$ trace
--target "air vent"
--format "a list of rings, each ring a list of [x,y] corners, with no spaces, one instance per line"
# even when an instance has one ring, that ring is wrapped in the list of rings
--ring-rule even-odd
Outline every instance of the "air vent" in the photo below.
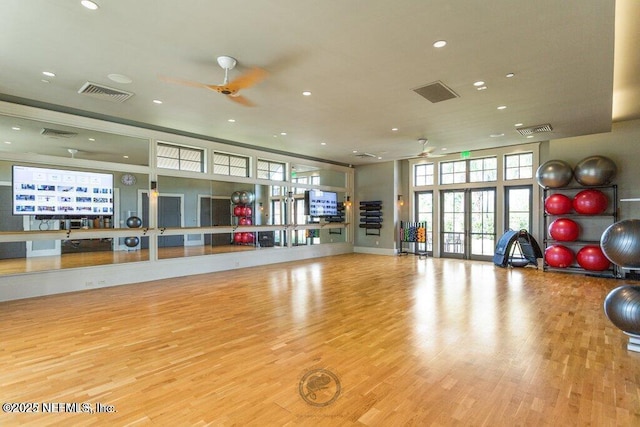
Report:
[[[133,93],[128,92],[98,84],[89,82],[87,82],[79,89],[78,93],[90,96],[99,99],[107,100],[121,103],[133,96]]]
[[[413,89],[416,93],[422,96],[431,102],[436,103],[455,98],[460,96],[440,81],[436,81],[419,88]]]
[[[531,135],[537,133],[551,132],[553,129],[551,125],[549,124],[541,124],[543,125],[538,125],[527,127],[517,128],[517,130],[521,135],[526,136]]]
[[[54,138],[70,138],[78,135],[77,133],[68,131],[58,130],[50,128],[43,128],[40,133],[44,136]]]
[[[376,158],[377,156],[373,154],[364,152],[365,153],[358,153],[354,156],[361,158]]]

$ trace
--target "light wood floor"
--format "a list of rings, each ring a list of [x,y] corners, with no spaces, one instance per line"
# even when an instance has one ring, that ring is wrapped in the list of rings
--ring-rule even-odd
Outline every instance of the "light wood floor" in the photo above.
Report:
[[[112,405],[116,412],[97,414],[50,413],[46,414],[0,414],[0,425],[280,425],[481,426],[547,425],[640,426],[640,354],[626,351],[626,338],[603,314],[602,306],[605,295],[624,281],[525,269],[501,269],[490,263],[351,254],[289,263],[10,302],[0,304],[0,390],[2,402],[82,402]],[[301,378],[313,368],[324,368],[336,374],[343,386],[337,401],[325,407],[311,406],[302,399],[298,389]]]

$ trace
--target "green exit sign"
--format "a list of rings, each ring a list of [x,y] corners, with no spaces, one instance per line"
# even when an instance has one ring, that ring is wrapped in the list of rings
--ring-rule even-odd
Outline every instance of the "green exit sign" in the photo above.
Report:
[[[462,151],[460,154],[461,159],[466,159],[471,157],[471,151]]]

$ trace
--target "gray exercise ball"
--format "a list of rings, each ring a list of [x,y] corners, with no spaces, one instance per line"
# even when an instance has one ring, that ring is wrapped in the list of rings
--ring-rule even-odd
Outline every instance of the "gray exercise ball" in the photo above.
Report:
[[[239,204],[241,203],[240,199],[241,193],[242,192],[236,191],[232,193],[231,198],[231,202],[234,204]]]
[[[549,160],[538,167],[536,171],[536,180],[541,187],[556,188],[563,187],[569,184],[573,176],[573,170],[567,162],[560,160]]]
[[[139,243],[139,238],[137,237],[126,237],[124,240],[124,242],[126,246],[131,248],[136,247]]]
[[[139,217],[135,216],[130,216],[126,221],[126,223],[127,227],[132,228],[138,228],[142,226],[142,221]]]
[[[603,252],[608,259],[613,263],[623,268],[636,269],[640,268],[640,219],[630,219],[617,222],[609,226],[603,233],[600,240],[600,245]]]
[[[249,191],[242,191],[239,196],[240,200],[240,204],[249,204],[253,202],[255,197],[253,193]]]
[[[611,322],[622,331],[636,335],[640,335],[640,286],[625,285],[614,289],[606,296],[604,303],[604,309],[605,313]]]
[[[595,155],[586,158],[577,163],[574,172],[574,176],[577,182],[585,186],[609,185],[613,181],[617,173],[617,166],[610,158],[603,156]]]

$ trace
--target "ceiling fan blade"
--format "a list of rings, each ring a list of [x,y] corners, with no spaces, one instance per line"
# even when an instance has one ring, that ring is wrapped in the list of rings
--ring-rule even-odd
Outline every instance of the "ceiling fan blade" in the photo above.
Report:
[[[160,76],[159,79],[165,82],[169,83],[176,84],[193,87],[207,88],[212,89],[212,86],[216,86],[214,85],[208,85],[203,83],[186,80],[178,79],[164,76]]]
[[[249,107],[251,107],[255,106],[255,104],[246,98],[240,95],[236,94],[231,94],[233,95],[228,95],[227,98],[242,105]]]
[[[252,86],[260,82],[266,77],[268,73],[264,69],[255,67],[243,74],[227,84],[226,86],[230,91],[235,92],[241,89],[247,88]]]

